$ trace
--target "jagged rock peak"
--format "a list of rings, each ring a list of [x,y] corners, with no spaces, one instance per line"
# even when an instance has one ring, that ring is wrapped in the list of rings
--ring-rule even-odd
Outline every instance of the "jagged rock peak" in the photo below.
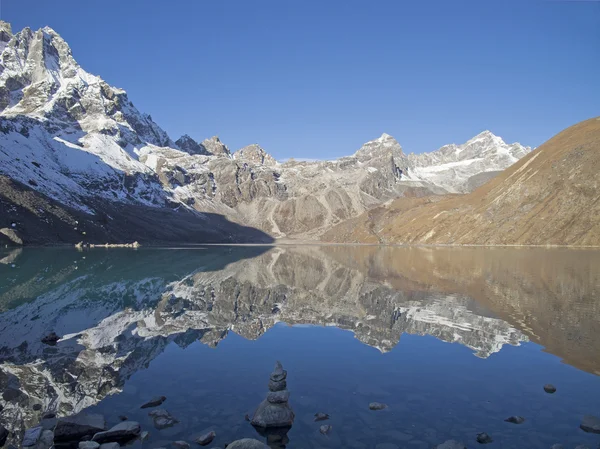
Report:
[[[211,155],[204,146],[196,142],[193,138],[186,134],[178,139],[175,143],[181,150],[186,152],[191,155]]]
[[[240,149],[233,154],[234,159],[239,159],[249,161],[257,164],[270,166],[278,164],[276,163],[278,162],[261,147],[257,144],[252,144],[247,146]]]
[[[224,144],[223,144],[218,136],[214,136],[201,142],[201,145],[211,154],[217,156],[224,156],[231,157],[231,153],[228,147]]]
[[[10,39],[12,36],[12,28],[10,24],[10,23],[0,20],[0,43],[7,43]]]
[[[399,157],[402,153],[402,147],[394,137],[384,132],[380,137],[365,143],[354,155],[361,158],[371,157],[375,157],[379,155],[391,154]]]

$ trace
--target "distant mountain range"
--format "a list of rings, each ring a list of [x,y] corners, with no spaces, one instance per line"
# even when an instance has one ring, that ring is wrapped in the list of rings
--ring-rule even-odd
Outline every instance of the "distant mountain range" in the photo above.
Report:
[[[333,228],[323,236],[323,240],[343,242],[453,244],[508,245],[557,245],[596,246],[600,245],[600,145],[600,117],[577,124],[560,133],[486,184],[469,194],[457,197],[422,200],[398,199]]]
[[[99,77],[89,74],[77,64],[67,43],[49,27],[34,32],[27,28],[13,35],[9,23],[0,22],[0,207],[4,213],[0,219],[0,240],[29,243],[138,240],[142,242],[269,241],[275,238],[317,239],[333,226],[397,198],[467,193],[481,185],[532,151],[518,143],[508,144],[487,130],[462,145],[447,145],[429,154],[404,154],[396,139],[386,134],[365,144],[351,156],[329,161],[279,163],[256,143],[233,152],[216,136],[198,143],[186,135],[174,141],[149,116],[138,111],[123,90],[111,86]]]

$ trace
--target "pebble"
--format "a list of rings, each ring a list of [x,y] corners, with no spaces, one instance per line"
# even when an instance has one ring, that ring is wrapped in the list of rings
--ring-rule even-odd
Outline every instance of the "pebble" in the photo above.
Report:
[[[214,440],[216,436],[216,432],[212,431],[209,432],[199,437],[195,442],[202,446],[205,446],[209,444]]]
[[[327,435],[331,432],[332,428],[332,426],[330,425],[322,425],[319,430],[321,434],[326,435]]]
[[[327,420],[331,417],[327,414],[323,413],[317,413],[314,415],[315,417],[314,421],[320,421]]]
[[[144,409],[145,408],[149,408],[156,407],[160,405],[166,400],[166,396],[158,396],[153,398],[149,401],[142,405],[140,408]]]
[[[520,416],[510,416],[509,418],[505,419],[505,422],[507,422],[515,424],[523,424],[521,423],[525,422],[525,418]]]
[[[377,411],[378,410],[382,410],[387,408],[387,405],[382,403],[374,402],[373,402],[369,404],[369,409]]]
[[[583,419],[579,427],[586,432],[600,434],[600,418],[590,415],[586,415]]]
[[[551,384],[547,384],[545,385],[544,386],[544,391],[547,393],[552,394],[556,392],[557,390],[555,386]]]
[[[478,433],[476,439],[478,443],[483,444],[488,444],[493,442],[493,439],[486,433]]]
[[[173,447],[174,447],[177,449],[188,449],[190,448],[190,444],[184,441],[179,440],[181,441],[176,441],[172,443]]]

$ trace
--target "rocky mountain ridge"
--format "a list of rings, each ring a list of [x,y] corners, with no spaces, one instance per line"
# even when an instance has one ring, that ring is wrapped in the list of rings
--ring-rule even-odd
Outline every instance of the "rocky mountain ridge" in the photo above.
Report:
[[[463,145],[449,145],[435,152],[421,155],[404,155],[398,141],[386,134],[365,144],[353,155],[330,161],[279,163],[256,143],[233,152],[216,136],[198,143],[186,135],[174,142],[149,116],[138,111],[123,90],[111,86],[99,77],[88,73],[74,60],[70,47],[55,31],[47,27],[34,32],[27,27],[14,35],[9,24],[0,22],[0,174],[67,207],[92,216],[107,214],[106,204],[119,204],[185,211],[212,227],[210,214],[220,215],[236,223],[255,227],[274,237],[315,238],[337,223],[356,216],[370,208],[402,196],[466,192],[516,161],[531,150],[518,144],[508,145],[487,131]],[[236,230],[225,234],[236,240]]]
[[[428,244],[527,245],[600,246],[600,204],[598,200],[600,157],[600,118],[593,118],[577,124],[559,133],[492,180],[469,194],[460,197],[423,199],[409,202],[405,199],[398,199],[391,203],[372,209],[367,213],[331,229],[322,238],[327,241],[385,243]]]

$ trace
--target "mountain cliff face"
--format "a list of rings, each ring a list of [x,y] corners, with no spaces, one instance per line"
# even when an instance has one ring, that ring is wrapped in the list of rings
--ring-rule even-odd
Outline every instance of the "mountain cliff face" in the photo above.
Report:
[[[600,245],[600,203],[598,199],[600,156],[600,117],[582,122],[563,131],[486,184],[468,195],[443,199],[429,199],[408,205],[403,199],[372,210],[368,213],[332,229],[323,237],[326,241],[442,244],[575,245]]]
[[[259,145],[250,145],[233,153],[217,136],[198,142],[186,135],[174,142],[149,116],[138,111],[128,98],[125,91],[111,86],[99,77],[88,73],[76,62],[67,43],[51,27],[33,31],[27,28],[13,35],[9,24],[0,21],[0,174],[65,207],[91,216],[108,215],[118,220],[121,215],[116,211],[124,205],[182,211],[191,216],[197,213],[219,214],[237,223],[255,227],[275,237],[314,238],[334,225],[397,197],[466,192],[515,162],[531,150],[518,144],[509,145],[487,131],[463,145],[450,145],[425,155],[405,155],[397,141],[387,134],[365,144],[354,155],[330,161],[279,163]],[[208,230],[217,227],[210,215],[197,215]],[[238,238],[235,229],[225,233],[230,241]],[[81,234],[75,240],[86,240]]]

